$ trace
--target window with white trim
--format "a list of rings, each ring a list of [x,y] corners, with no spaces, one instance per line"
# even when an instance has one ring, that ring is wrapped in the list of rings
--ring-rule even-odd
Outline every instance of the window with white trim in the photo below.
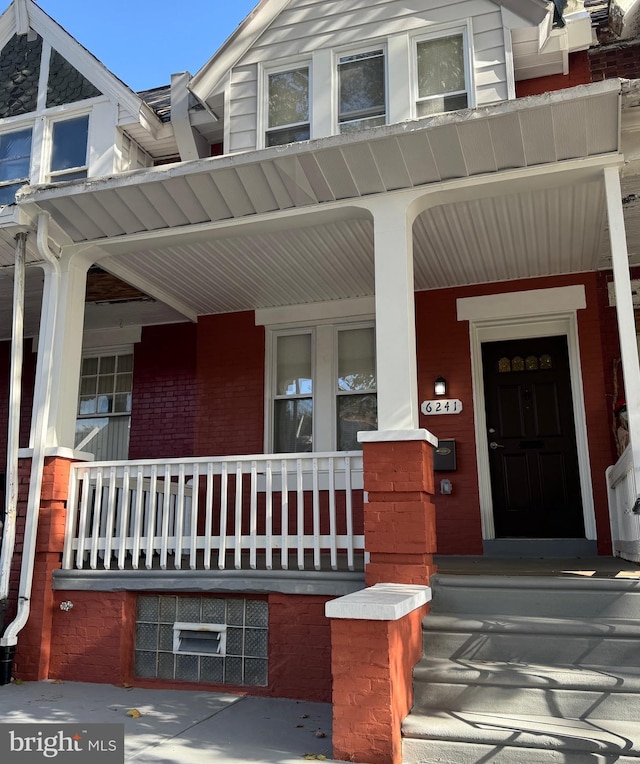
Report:
[[[32,128],[28,128],[0,134],[0,205],[11,204],[15,199],[15,194],[21,186],[29,182],[32,140]]]
[[[300,65],[287,70],[266,72],[267,112],[265,142],[266,147],[281,145],[310,139],[310,70],[308,65]]]
[[[76,180],[87,177],[88,163],[88,143],[89,115],[85,114],[74,118],[54,121],[51,126],[51,150],[49,178],[52,182]]]
[[[341,134],[386,124],[386,87],[385,54],[383,49],[375,49],[370,51],[339,56],[338,61],[338,127]]]
[[[133,375],[133,353],[112,353],[108,354],[84,357],[82,361],[75,448],[94,454],[98,460],[127,459],[128,453],[130,420],[132,401]]]
[[[327,325],[272,331],[270,337],[270,373],[266,376],[271,385],[271,407],[268,424],[269,440],[267,449],[275,453],[287,453],[360,449],[357,439],[357,432],[377,429],[377,410],[374,326],[370,323]]]
[[[466,33],[461,31],[455,33],[437,37],[416,40],[415,56],[416,66],[416,113],[419,117],[467,108],[469,104],[468,89],[469,91],[466,54]]]

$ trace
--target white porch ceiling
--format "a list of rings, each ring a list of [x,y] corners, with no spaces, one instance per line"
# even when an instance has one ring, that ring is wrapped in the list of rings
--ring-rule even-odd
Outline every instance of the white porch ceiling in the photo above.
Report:
[[[19,205],[27,216],[44,209],[53,217],[52,231],[62,231],[78,246],[88,245],[101,266],[188,316],[371,295],[374,291],[373,223],[367,210],[356,206],[373,195],[419,188],[431,196],[430,206],[414,224],[415,286],[419,290],[589,270],[606,263],[602,246],[605,219],[600,157],[608,161],[619,152],[619,81],[610,81],[489,107],[242,155],[201,160],[92,181],[24,190]],[[13,261],[13,247],[4,251],[0,241],[0,265]],[[163,322],[160,302],[148,322]],[[166,321],[176,321],[178,315],[167,307]]]

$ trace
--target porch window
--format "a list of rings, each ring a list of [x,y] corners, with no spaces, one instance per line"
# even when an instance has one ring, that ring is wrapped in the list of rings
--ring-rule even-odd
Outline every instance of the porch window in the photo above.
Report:
[[[377,426],[377,412],[374,329],[372,325],[335,325],[323,324],[300,331],[291,330],[272,333],[271,383],[273,387],[273,406],[270,421],[271,438],[267,448],[276,453],[290,453],[316,451],[358,450],[357,433],[363,430],[374,430]]]
[[[15,194],[20,187],[29,181],[32,138],[32,128],[27,128],[22,130],[0,134],[0,205],[10,204],[15,201]]]
[[[50,179],[55,182],[87,178],[88,160],[87,156],[89,116],[84,115],[72,119],[57,121],[52,124],[52,142],[50,172]]]
[[[386,124],[385,58],[383,49],[339,57],[338,65],[338,125],[340,133],[345,133]]]
[[[265,145],[269,147],[306,140],[310,139],[309,82],[309,66],[302,66],[294,69],[267,74],[268,111]]]
[[[128,455],[129,431],[132,397],[133,375],[133,354],[111,354],[83,359],[81,370],[80,389],[75,445],[77,449],[93,453],[100,460],[126,459]]]
[[[461,33],[416,42],[417,83],[416,113],[418,117],[466,108],[468,104],[468,90],[465,59],[465,35]]]

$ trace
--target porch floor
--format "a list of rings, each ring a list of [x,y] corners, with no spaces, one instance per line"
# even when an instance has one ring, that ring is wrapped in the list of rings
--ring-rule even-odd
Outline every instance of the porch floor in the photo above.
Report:
[[[474,556],[436,555],[435,560],[439,572],[445,574],[471,575],[522,576],[557,576],[597,578],[640,579],[640,565],[617,557],[602,556],[583,558],[503,558]]]

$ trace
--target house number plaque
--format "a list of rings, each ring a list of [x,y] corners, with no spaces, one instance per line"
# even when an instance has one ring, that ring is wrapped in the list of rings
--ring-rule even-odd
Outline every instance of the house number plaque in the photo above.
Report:
[[[424,400],[421,405],[421,412],[425,415],[450,414],[458,414],[462,412],[463,408],[462,401],[458,399],[444,399]]]

